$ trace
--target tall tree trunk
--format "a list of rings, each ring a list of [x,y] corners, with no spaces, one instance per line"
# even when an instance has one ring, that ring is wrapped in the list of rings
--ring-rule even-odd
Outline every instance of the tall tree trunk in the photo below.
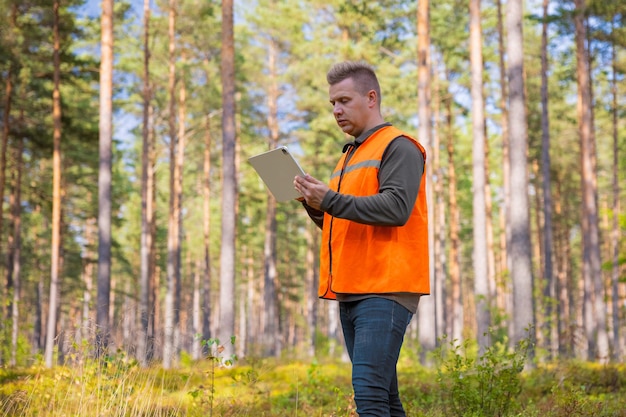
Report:
[[[315,248],[319,247],[319,229],[311,223],[306,229],[306,253],[305,257],[306,261],[305,283],[306,293],[306,321],[307,329],[306,342],[308,349],[308,353],[310,357],[314,357],[316,352],[316,343],[315,343],[318,318],[318,312],[319,304],[317,294],[319,282],[318,265]]]
[[[85,227],[84,236],[86,247],[85,254],[83,258],[82,275],[83,292],[81,326],[81,336],[80,340],[87,340],[93,343],[93,319],[91,315],[92,311],[92,299],[94,262],[96,255],[92,249],[95,245],[95,238],[97,231],[96,227],[97,219],[94,217],[90,217],[85,222]]]
[[[585,283],[584,324],[589,349],[588,354],[589,359],[598,359],[602,362],[607,362],[609,357],[608,334],[606,324],[606,307],[604,299],[604,288],[602,280],[597,199],[597,178],[595,170],[595,142],[593,136],[593,122],[590,77],[590,71],[586,45],[586,29],[584,21],[585,7],[585,0],[575,0],[576,10],[574,15],[576,46],[578,93],[578,111],[581,153],[582,221],[583,251],[583,279]]]
[[[548,12],[549,0],[543,0],[543,9],[542,39],[541,50],[541,115],[542,137],[541,167],[543,188],[543,206],[544,222],[543,239],[544,259],[543,270],[544,286],[543,290],[544,300],[544,327],[543,331],[548,342],[546,346],[551,356],[556,354],[556,328],[555,323],[559,320],[553,316],[553,302],[555,295],[555,285],[552,248],[554,244],[552,218],[552,199],[551,182],[550,133],[548,102],[548,61],[547,57],[548,35]]]
[[[4,192],[6,180],[6,158],[8,146],[8,141],[11,128],[11,110],[13,98],[13,85],[14,65],[13,58],[11,58],[9,64],[6,74],[5,89],[5,96],[2,122],[3,124],[0,157],[0,241],[3,242],[2,236],[3,226],[3,216],[4,212],[3,208],[4,196]],[[17,10],[17,3],[13,3],[11,13],[10,28],[8,31],[10,37],[13,32],[13,30],[16,26]],[[2,245],[0,242],[0,255],[2,253]]]
[[[500,223],[502,231],[500,235],[500,255],[498,285],[501,289],[495,302],[498,309],[507,317],[512,317],[512,302],[508,301],[511,295],[511,287],[510,282],[507,278],[507,271],[510,271],[508,252],[508,239],[511,237],[509,216],[510,210],[510,165],[509,152],[510,148],[509,143],[509,115],[507,103],[508,99],[507,80],[505,58],[505,39],[504,35],[501,0],[496,0],[497,16],[498,47],[500,78],[500,96],[499,105],[501,113],[502,173],[502,181],[504,193],[503,203],[500,212]],[[503,325],[507,326],[508,319],[504,319]]]
[[[489,345],[489,329],[490,323],[488,269],[486,230],[486,210],[485,187],[486,178],[485,169],[485,140],[483,84],[482,29],[480,11],[480,0],[470,0],[470,51],[473,145],[473,201],[474,253],[474,290],[476,298],[477,341],[482,351]]]
[[[202,340],[206,341],[211,338],[211,269],[210,246],[210,235],[211,231],[210,222],[210,201],[211,183],[210,179],[211,163],[211,148],[212,144],[210,117],[211,119],[211,113],[206,116],[206,124],[204,137],[205,141],[203,168],[202,188],[203,202],[203,224],[204,254],[202,296],[203,313]]]
[[[202,358],[202,331],[202,315],[203,306],[202,308],[203,296],[203,270],[200,262],[197,261],[191,274],[193,281],[192,308],[192,335],[193,337],[192,342],[191,355],[194,360],[198,360]]]
[[[429,22],[429,0],[422,0],[418,2],[417,15],[417,31],[418,37],[417,42],[418,78],[418,116],[419,120],[418,139],[427,148],[428,158],[432,149],[430,99],[430,56],[429,51],[430,45]],[[423,364],[427,359],[426,354],[436,348],[437,334],[436,311],[437,307],[434,295],[435,283],[438,278],[434,276],[435,257],[434,248],[434,231],[433,210],[429,210],[428,214],[429,234],[429,270],[432,296],[421,298],[418,316],[419,326],[419,339],[422,349],[420,358]],[[433,194],[430,182],[433,177],[431,161],[426,161],[426,170],[423,175],[423,180],[428,182],[426,187],[428,206],[432,208]]]
[[[109,320],[111,281],[111,217],[112,145],[112,116],[113,40],[113,0],[102,0],[101,29],[101,55],[100,78],[99,156],[100,160],[99,171],[98,228],[99,232],[98,257],[96,339],[96,354],[99,358],[108,348],[110,334],[110,324]]]
[[[263,324],[263,339],[264,356],[279,356],[281,349],[279,326],[279,315],[278,299],[276,289],[277,272],[276,268],[277,260],[276,246],[277,234],[276,209],[276,200],[268,190],[268,195],[265,224],[264,261],[264,269]],[[279,140],[278,107],[279,92],[277,78],[278,74],[277,70],[278,48],[276,41],[270,37],[268,56],[268,69],[269,75],[267,97],[268,114],[267,121],[270,134],[270,149],[277,148]]]
[[[59,24],[59,14],[60,0],[55,0],[53,4],[53,80],[54,84],[53,91],[53,184],[52,219],[51,274],[50,286],[48,322],[46,338],[45,359],[46,368],[51,368],[53,364],[54,345],[56,338],[57,308],[59,304],[60,286],[59,277],[60,269],[61,235],[61,166],[61,110],[60,83],[60,47]]]
[[[613,146],[612,189],[613,193],[612,216],[612,227],[610,235],[612,254],[611,284],[612,290],[612,329],[613,359],[617,361],[622,357],[622,343],[620,337],[621,322],[619,311],[619,280],[620,270],[619,259],[620,227],[619,223],[620,211],[619,161],[618,153],[619,149],[618,98],[617,67],[616,43],[612,43],[612,122]],[[611,25],[612,33],[616,33],[613,19]]]
[[[11,252],[12,259],[11,266],[13,289],[11,308],[12,331],[11,332],[11,354],[9,362],[10,366],[17,366],[17,354],[19,315],[19,309],[21,285],[21,184],[23,165],[24,139],[21,135],[17,140],[17,145],[15,151],[15,174],[13,196],[13,202],[11,210],[12,214],[13,234],[13,246]],[[22,114],[21,120],[23,120],[23,109]]]
[[[177,277],[180,266],[179,262],[179,224],[178,217],[179,213],[178,190],[180,173],[178,169],[177,154],[181,150],[177,148],[176,115],[176,78],[175,33],[176,11],[177,4],[176,0],[169,0],[168,38],[169,42],[169,73],[168,80],[169,102],[169,113],[168,117],[170,141],[169,145],[170,183],[167,248],[167,283],[165,299],[163,355],[163,366],[166,370],[171,368],[175,359],[175,335],[177,324],[176,319],[177,314],[175,310],[177,287]]]
[[[432,82],[432,108],[433,116],[432,143],[433,141],[431,160],[433,176],[432,181],[432,187],[434,195],[433,202],[433,215],[435,235],[433,248],[435,263],[434,274],[436,278],[434,291],[435,305],[439,306],[436,310],[437,336],[447,334],[446,325],[449,311],[446,307],[446,302],[448,298],[448,285],[449,281],[446,272],[447,261],[446,256],[446,233],[445,196],[443,191],[444,171],[441,165],[440,150],[441,144],[440,127],[441,113],[440,80],[438,72],[438,63],[436,59],[436,55],[432,55],[431,65],[433,69]]]
[[[219,300],[220,308],[218,337],[224,348],[223,357],[228,361],[235,350],[230,341],[235,334],[234,310],[235,290],[235,257],[237,182],[236,153],[236,123],[234,29],[233,12],[233,0],[222,0],[222,47],[221,51],[222,101],[223,112],[222,123],[223,142],[222,147],[222,224],[220,270],[220,293]]]
[[[457,184],[454,160],[454,146],[455,140],[454,133],[452,107],[453,100],[451,94],[448,94],[445,101],[446,105],[446,124],[448,163],[447,165],[448,187],[449,219],[449,237],[450,241],[449,254],[449,267],[451,294],[451,329],[450,333],[452,340],[460,345],[463,341],[463,332],[464,314],[463,301],[461,289],[460,242],[459,209],[457,201]]]
[[[526,337],[526,328],[534,325],[533,309],[532,276],[529,208],[527,152],[528,143],[525,98],[523,58],[523,31],[522,27],[523,9],[523,0],[509,0],[507,4],[506,23],[508,37],[507,42],[509,93],[510,185],[510,225],[509,252],[508,256],[510,260],[513,294],[513,305],[512,336],[511,341],[514,345]]]
[[[146,366],[148,355],[150,339],[148,335],[149,325],[151,319],[150,292],[150,266],[152,243],[151,225],[153,216],[151,201],[151,190],[149,186],[149,171],[151,144],[150,130],[151,114],[151,94],[149,65],[150,61],[150,46],[149,42],[150,28],[150,0],[144,0],[144,14],[143,18],[144,32],[143,52],[144,56],[143,79],[143,92],[142,155],[141,193],[141,231],[140,254],[140,276],[139,307],[140,324],[137,342],[137,358],[141,366]]]
[[[37,257],[35,261],[34,269],[39,278],[36,283],[35,298],[35,302],[33,322],[32,347],[31,351],[34,355],[41,354],[44,350],[46,344],[44,328],[45,324],[43,316],[43,312],[45,308],[44,303],[45,282],[46,272],[42,264],[41,258]],[[43,251],[46,244],[41,234],[41,230],[48,230],[48,223],[44,215],[42,225],[36,224],[30,229],[34,236],[36,236],[34,244],[35,251],[39,252]],[[37,204],[34,208],[34,214],[41,216],[41,206]]]
[[[557,323],[558,347],[558,353],[559,357],[571,357],[573,343],[571,343],[568,337],[571,333],[572,323],[575,323],[570,314],[570,299],[572,295],[569,286],[572,281],[567,278],[571,276],[568,272],[570,247],[569,245],[568,228],[563,226],[563,222],[557,222],[555,226],[555,257],[557,274],[556,278],[557,308],[557,316],[559,319]],[[554,207],[555,213],[557,218],[563,218],[563,212],[561,183],[557,177],[555,190]]]
[[[182,278],[182,245],[184,232],[182,211],[183,203],[183,171],[186,142],[186,94],[185,75],[186,55],[184,51],[182,53],[182,66],[179,84],[178,131],[176,162],[176,173],[175,177],[177,178],[176,191],[177,195],[176,218],[178,225],[176,229],[178,233],[176,257],[175,284],[174,313],[175,324],[174,337],[175,354],[178,359],[181,350],[183,322],[181,316],[181,300]],[[190,268],[191,270],[191,261],[189,263]]]

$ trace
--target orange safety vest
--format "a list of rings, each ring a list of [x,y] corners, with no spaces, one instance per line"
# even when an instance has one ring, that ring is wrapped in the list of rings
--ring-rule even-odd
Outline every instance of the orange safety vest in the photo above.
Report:
[[[427,209],[424,171],[416,201],[408,221],[404,226],[373,226],[335,217],[325,213],[324,218],[320,256],[320,282],[318,292],[319,298],[336,299],[336,293],[357,294],[409,293],[430,294]],[[375,132],[360,145],[354,152],[348,163],[344,166],[348,153],[343,155],[332,174],[329,186],[332,190],[345,194],[359,196],[373,195],[379,192],[378,174],[383,153],[391,141],[400,136],[406,137],[415,143],[426,159],[425,149],[414,139],[393,126],[386,126]]]

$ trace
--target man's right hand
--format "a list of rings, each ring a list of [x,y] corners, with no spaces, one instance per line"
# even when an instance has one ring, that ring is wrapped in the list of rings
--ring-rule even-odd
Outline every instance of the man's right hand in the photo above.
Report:
[[[325,195],[329,191],[329,187],[324,182],[320,181],[308,174],[303,177],[298,175],[294,179],[294,187],[304,198],[307,205],[318,210],[321,210],[321,204]]]

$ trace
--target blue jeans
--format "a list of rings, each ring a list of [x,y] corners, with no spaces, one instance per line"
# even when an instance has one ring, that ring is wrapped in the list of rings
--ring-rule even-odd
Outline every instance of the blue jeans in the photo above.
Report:
[[[352,362],[352,380],[358,416],[363,417],[404,417],[405,413],[399,398],[396,367],[405,332],[413,314],[395,301],[377,297],[372,297],[354,302],[339,302],[340,317],[348,353]]]

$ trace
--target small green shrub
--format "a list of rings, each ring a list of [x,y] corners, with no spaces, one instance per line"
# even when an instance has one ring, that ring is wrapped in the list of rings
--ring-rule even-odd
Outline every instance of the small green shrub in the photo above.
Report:
[[[468,340],[461,346],[455,340],[447,344],[442,343],[436,354],[438,365],[438,382],[441,395],[442,407],[446,415],[467,416],[505,416],[522,389],[520,375],[524,367],[529,346],[529,342],[526,338],[518,345],[518,349],[512,351],[503,343],[498,342],[486,348],[485,352],[480,356],[472,353],[474,347]]]

